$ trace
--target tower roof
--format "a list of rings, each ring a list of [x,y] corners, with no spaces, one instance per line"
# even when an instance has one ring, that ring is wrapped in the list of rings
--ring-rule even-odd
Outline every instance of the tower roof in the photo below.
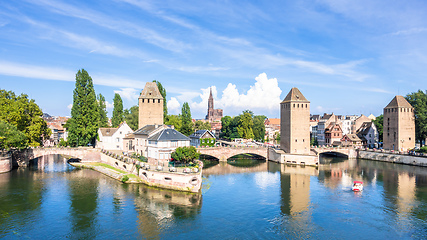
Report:
[[[400,107],[409,108],[413,108],[410,104],[403,96],[397,95],[392,100],[385,108],[393,108]]]
[[[296,101],[301,102],[309,102],[303,95],[298,88],[295,87],[290,90],[290,91],[282,102],[292,102]]]
[[[147,82],[144,88],[141,93],[139,98],[143,98],[158,99],[163,99],[163,97],[160,92],[158,88],[156,83],[154,82]]]

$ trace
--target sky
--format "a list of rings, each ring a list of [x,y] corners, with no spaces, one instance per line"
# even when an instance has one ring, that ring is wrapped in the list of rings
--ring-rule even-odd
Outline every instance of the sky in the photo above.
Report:
[[[361,114],[378,116],[395,95],[405,95],[427,88],[427,0],[384,1],[380,0],[355,0],[241,1],[214,1],[173,0],[154,1],[132,0],[90,1],[71,0],[3,1],[0,5],[0,89],[27,94],[47,113],[53,116],[70,116],[76,72],[84,68],[93,79],[96,94],[103,94],[107,102],[108,116],[112,114],[114,93],[120,93],[125,109],[138,104],[138,97],[146,82],[156,80],[162,83],[167,92],[169,114],[180,114],[182,103],[189,102],[193,118],[202,119],[206,116],[209,90],[212,89],[216,108],[223,109],[224,115],[235,116],[246,110],[272,118],[280,118],[280,103],[292,87],[297,87],[310,102],[312,114],[334,113],[346,115]]]

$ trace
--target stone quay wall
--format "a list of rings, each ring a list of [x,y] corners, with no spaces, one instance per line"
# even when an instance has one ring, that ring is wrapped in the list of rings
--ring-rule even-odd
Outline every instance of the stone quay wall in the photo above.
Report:
[[[310,155],[290,154],[286,153],[282,150],[277,150],[273,148],[269,148],[268,151],[268,160],[271,161],[283,164],[293,164],[302,165],[317,166],[318,164],[318,156],[314,155]]]
[[[410,155],[405,155],[396,153],[392,153],[378,152],[370,151],[358,150],[358,158],[372,160],[386,162],[404,164],[410,165],[427,167],[427,157],[414,156]]]
[[[150,165],[154,163],[153,162],[147,163],[139,163],[138,161],[134,161],[127,163],[112,157],[105,154],[101,154],[101,162],[108,164],[114,167],[136,175],[141,179],[144,184],[151,186],[181,191],[192,192],[196,193],[200,191],[201,187],[202,179],[202,170],[200,167],[198,173],[192,173],[170,172],[168,167],[162,167],[162,171],[156,170],[158,166],[154,165]],[[137,163],[141,164],[141,167],[138,172]],[[146,169],[146,165],[150,166],[150,169]]]
[[[12,155],[8,153],[2,154],[0,152],[0,173],[3,173],[8,172],[12,170]]]

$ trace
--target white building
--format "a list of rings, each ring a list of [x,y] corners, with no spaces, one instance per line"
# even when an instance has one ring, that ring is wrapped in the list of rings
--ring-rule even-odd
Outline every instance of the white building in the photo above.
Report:
[[[123,150],[123,140],[124,136],[134,131],[127,125],[127,123],[126,122],[122,122],[117,128],[99,128],[98,131],[98,136],[99,140],[96,141],[96,147],[99,148],[109,150]]]
[[[371,148],[377,148],[378,146],[378,137],[379,135],[376,127],[374,123],[372,122],[364,122],[360,128],[358,129],[357,134],[359,137],[360,138],[362,137],[366,139],[366,147]]]
[[[128,136],[124,145],[127,146],[126,150],[139,154],[148,158],[160,159],[169,159],[172,152],[178,147],[190,146],[190,139],[181,133],[176,130],[165,125],[146,125],[136,131],[132,134]]]

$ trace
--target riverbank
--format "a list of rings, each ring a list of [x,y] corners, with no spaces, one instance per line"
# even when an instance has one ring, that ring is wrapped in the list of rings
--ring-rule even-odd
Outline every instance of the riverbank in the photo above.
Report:
[[[94,162],[87,162],[83,163],[75,162],[69,162],[69,164],[77,168],[82,168],[91,169],[101,173],[112,178],[123,182],[124,183],[142,183],[141,179],[135,175],[134,174],[130,174],[122,170],[113,167],[109,165],[104,163]]]
[[[379,152],[362,150],[358,150],[357,158],[386,162],[402,164],[418,166],[425,167],[427,167],[427,159],[426,157],[407,155],[397,153]]]

